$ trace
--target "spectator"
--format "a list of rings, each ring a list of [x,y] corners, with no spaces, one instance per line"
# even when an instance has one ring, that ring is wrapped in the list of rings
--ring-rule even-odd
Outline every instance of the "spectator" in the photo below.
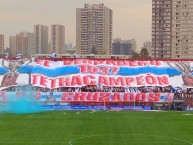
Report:
[[[16,59],[20,59],[21,58],[21,54],[19,53],[16,55]]]
[[[5,53],[5,59],[8,59],[9,57],[9,55],[6,51]]]
[[[55,59],[57,56],[58,55],[54,52],[53,52],[50,57],[52,59],[50,60],[55,60]]]
[[[77,54],[74,52],[73,58],[76,59],[77,58]]]

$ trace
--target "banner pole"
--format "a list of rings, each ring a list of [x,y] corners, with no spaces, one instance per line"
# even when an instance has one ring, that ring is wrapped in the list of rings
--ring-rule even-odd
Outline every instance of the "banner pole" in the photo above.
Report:
[[[135,110],[135,99],[134,101],[134,112]]]
[[[105,109],[105,98],[104,100],[104,111]]]

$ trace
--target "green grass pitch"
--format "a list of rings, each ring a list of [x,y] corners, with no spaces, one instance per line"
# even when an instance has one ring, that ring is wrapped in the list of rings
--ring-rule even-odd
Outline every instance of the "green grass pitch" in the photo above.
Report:
[[[0,145],[193,145],[193,112],[152,112],[130,111],[98,111],[94,112],[90,111],[50,111],[25,115],[7,114],[0,114]]]

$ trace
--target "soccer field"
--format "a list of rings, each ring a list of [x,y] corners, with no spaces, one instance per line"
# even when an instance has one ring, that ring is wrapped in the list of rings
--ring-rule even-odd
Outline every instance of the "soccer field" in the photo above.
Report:
[[[18,115],[14,114],[0,114],[0,144],[5,145],[78,145],[193,145],[193,112],[151,112],[129,111],[98,111],[94,112],[90,111],[51,111],[47,112],[43,112],[35,114]]]

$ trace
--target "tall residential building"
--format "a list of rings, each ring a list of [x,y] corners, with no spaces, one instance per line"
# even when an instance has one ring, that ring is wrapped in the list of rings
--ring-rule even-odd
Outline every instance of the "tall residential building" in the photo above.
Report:
[[[157,58],[172,58],[187,59],[192,58],[193,52],[193,0],[152,0],[152,53],[152,57]]]
[[[0,34],[0,54],[4,54],[4,35]]]
[[[19,53],[23,56],[21,57],[29,57],[33,54],[35,54],[36,46],[36,37],[35,33],[25,32],[21,32],[17,34],[15,35],[17,36],[11,36],[10,39],[10,49],[11,53],[14,53],[10,55],[14,57],[15,57],[17,53]]]
[[[115,55],[132,55],[133,53],[136,49],[136,43],[135,39],[127,40],[123,40],[119,38],[117,38],[113,40],[112,47],[112,54]]]
[[[49,53],[48,44],[48,26],[40,25],[35,25],[34,28],[34,32],[36,35],[36,48],[35,53],[38,54],[47,54]]]
[[[132,42],[131,44],[130,40],[122,40],[118,38],[114,39],[114,40],[112,44],[112,54],[115,55],[132,55],[134,51],[132,47]]]
[[[127,42],[131,44],[132,46],[133,51],[137,51],[137,41],[135,39],[131,39],[129,40],[124,40]]]
[[[12,57],[15,57],[16,55],[16,36],[10,36],[9,38],[9,42],[10,54],[8,54]]]
[[[50,53],[54,52],[58,54],[62,54],[64,53],[65,37],[65,27],[61,25],[55,24],[57,25],[52,25],[51,28],[51,49],[49,53]]]
[[[34,33],[27,33],[27,55],[25,56],[31,56],[32,54],[36,54],[36,34]]]
[[[84,8],[77,8],[76,11],[76,46],[79,54],[87,54],[91,53],[93,48],[95,48],[98,54],[106,53],[107,54],[111,54],[112,52],[112,16],[113,18],[112,10],[104,6],[105,5],[101,3],[99,4],[91,4],[93,5],[86,4],[85,3]]]

